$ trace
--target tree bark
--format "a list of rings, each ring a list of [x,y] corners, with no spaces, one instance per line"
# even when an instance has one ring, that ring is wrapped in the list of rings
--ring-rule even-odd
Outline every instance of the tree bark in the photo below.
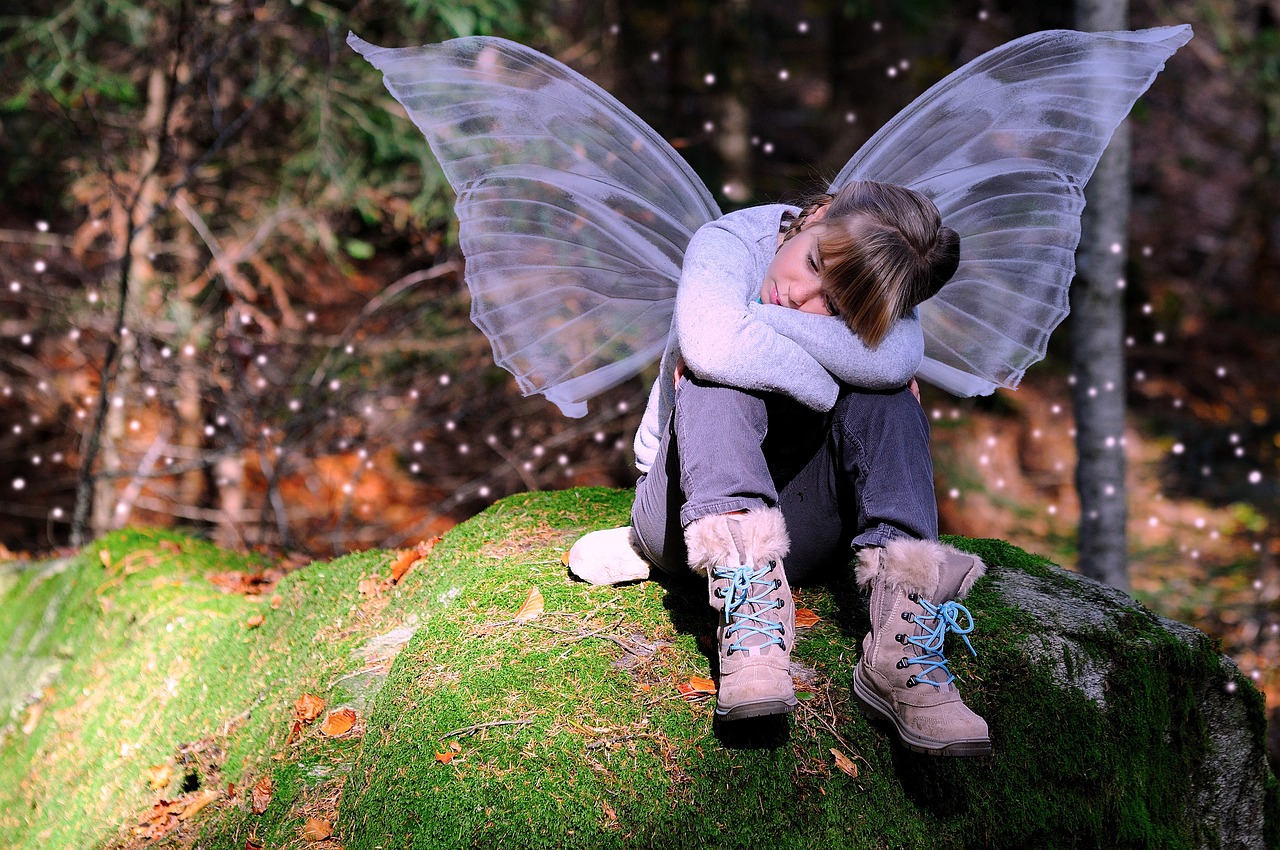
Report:
[[[1084,574],[1122,589],[1128,590],[1125,469],[1124,270],[1131,196],[1130,177],[1130,140],[1127,122],[1120,124],[1085,191],[1086,205],[1082,220],[1082,237],[1077,256],[1077,276],[1071,291],[1071,347],[1077,454],[1076,483],[1080,504],[1078,568]],[[1077,28],[1087,31],[1121,30],[1127,28],[1127,0],[1076,0]]]

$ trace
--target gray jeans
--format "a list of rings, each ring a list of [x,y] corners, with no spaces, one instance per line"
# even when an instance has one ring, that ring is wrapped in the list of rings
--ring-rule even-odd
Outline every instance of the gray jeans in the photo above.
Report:
[[[671,573],[687,570],[683,528],[701,516],[776,506],[782,510],[792,545],[784,565],[789,581],[800,581],[821,569],[848,565],[852,547],[881,546],[894,537],[937,539],[937,509],[929,447],[929,425],[921,406],[907,388],[880,392],[845,387],[830,413],[817,413],[783,395],[745,391],[704,381],[687,374],[679,380],[673,412],[651,469],[639,479],[631,520],[636,537],[649,560]]]

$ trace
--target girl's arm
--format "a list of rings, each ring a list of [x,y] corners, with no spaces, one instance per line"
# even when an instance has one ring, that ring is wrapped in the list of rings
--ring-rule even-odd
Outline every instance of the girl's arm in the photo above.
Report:
[[[814,410],[830,410],[838,395],[839,386],[829,372],[797,341],[786,336],[753,314],[749,306],[755,299],[764,271],[756,255],[741,237],[715,222],[698,230],[687,248],[676,298],[674,326],[680,351],[689,369],[702,378],[740,388],[785,393]]]
[[[923,357],[923,334],[917,311],[913,310],[910,316],[895,322],[876,348],[870,348],[838,318],[811,314],[779,306],[752,303],[749,308],[752,316],[797,343],[819,363],[840,380],[850,385],[868,389],[887,389],[906,385],[918,371]]]

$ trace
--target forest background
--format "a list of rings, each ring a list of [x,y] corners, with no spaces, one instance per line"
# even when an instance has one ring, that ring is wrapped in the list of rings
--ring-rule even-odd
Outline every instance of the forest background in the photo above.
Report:
[[[1074,26],[1073,3],[826,0],[696,2],[456,0],[386,3],[309,0],[34,0],[0,18],[0,543],[0,557],[67,546],[78,507],[90,533],[128,524],[181,525],[229,546],[328,554],[430,538],[512,491],[594,484],[628,487],[634,480],[630,443],[652,374],[609,391],[583,420],[567,420],[542,398],[523,399],[470,321],[450,192],[421,137],[382,87],[380,76],[343,43],[349,29],[377,45],[404,46],[475,33],[512,37],[563,60],[627,104],[686,156],[726,210],[819,189],[873,132],[932,83],[979,53],[1029,31]],[[1197,37],[1172,59],[1133,113],[1133,207],[1125,282],[1131,584],[1136,595],[1159,611],[1212,632],[1280,708],[1280,397],[1273,386],[1280,332],[1280,0],[1132,0],[1131,27],[1191,22]],[[1018,391],[961,401],[926,387],[944,532],[1000,537],[1073,567],[1077,526],[1068,321]]]

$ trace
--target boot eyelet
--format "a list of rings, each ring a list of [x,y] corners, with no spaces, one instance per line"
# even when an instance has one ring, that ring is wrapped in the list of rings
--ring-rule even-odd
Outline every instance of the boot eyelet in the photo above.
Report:
[[[902,619],[909,622],[914,622],[914,616],[912,613],[903,611],[901,615]]]
[[[918,683],[917,676],[913,675],[906,680],[906,687],[915,687]]]
[[[725,591],[721,588],[717,588],[714,592],[715,598],[725,598]]]
[[[782,581],[776,578],[773,582],[773,589],[779,589],[782,585]]]
[[[914,592],[910,592],[908,595],[908,599],[912,602],[918,601],[918,594]]]
[[[906,669],[909,665],[909,660],[907,657],[903,657],[898,661],[896,665],[898,669]]]
[[[726,650],[726,656],[731,656],[735,653],[735,648],[731,646]]]
[[[895,640],[900,643],[905,644],[905,635],[900,633],[895,636]]]
[[[785,642],[780,644],[780,650],[784,653],[788,651],[786,644],[785,645]]]
[[[785,607],[785,601],[781,599],[776,601],[775,608],[780,609]]]

